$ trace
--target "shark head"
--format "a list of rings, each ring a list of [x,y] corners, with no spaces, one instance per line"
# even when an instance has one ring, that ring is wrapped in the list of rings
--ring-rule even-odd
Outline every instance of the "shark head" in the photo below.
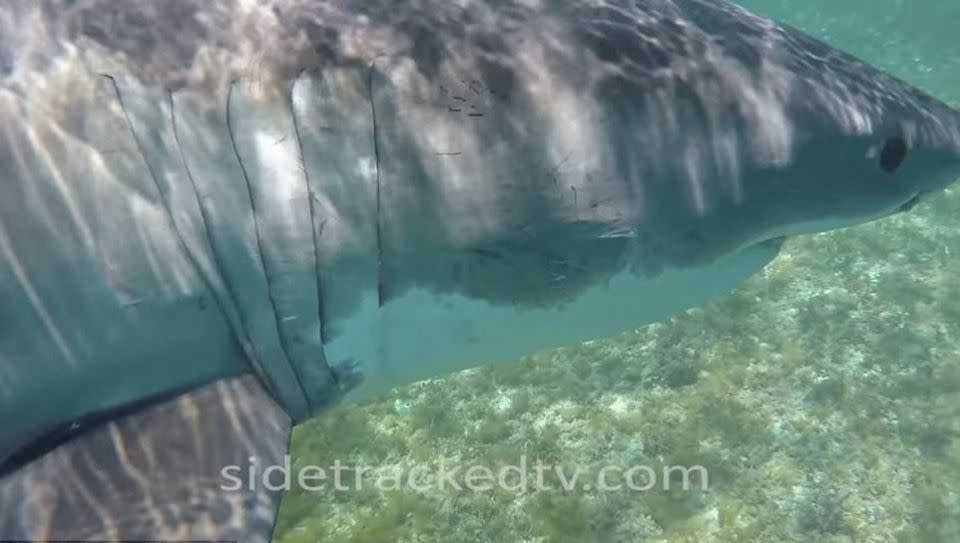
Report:
[[[440,56],[404,54],[374,62],[370,80],[374,115],[379,125],[377,166],[381,203],[379,305],[370,299],[364,323],[378,322],[385,335],[378,347],[368,340],[357,311],[342,309],[328,312],[351,340],[334,339],[327,350],[336,358],[359,360],[361,372],[390,386],[485,361],[505,360],[541,349],[609,335],[664,318],[728,292],[775,257],[782,238],[856,225],[907,210],[960,177],[960,113],[905,82],[802,33],[723,2],[692,0],[576,4],[527,14],[526,24],[494,45],[467,31],[465,42],[448,46]]]
[[[756,16],[735,5],[697,0],[675,1],[684,19],[680,27],[699,45],[701,62],[693,77],[683,80],[682,117],[688,121],[672,140],[679,151],[667,160],[678,161],[675,186],[683,187],[671,215],[695,226],[680,229],[693,241],[688,256],[695,263],[763,240],[851,226],[912,209],[914,205],[960,178],[960,112],[907,83],[799,31]]]
[[[851,57],[834,51],[821,57],[817,42],[789,29],[781,29],[782,35],[806,46],[791,53],[793,85],[780,107],[790,114],[783,116],[784,153],[771,163],[755,163],[746,200],[755,202],[765,210],[754,227],[752,239],[817,232],[861,223],[912,209],[916,203],[941,190],[960,177],[960,113],[921,91]]]

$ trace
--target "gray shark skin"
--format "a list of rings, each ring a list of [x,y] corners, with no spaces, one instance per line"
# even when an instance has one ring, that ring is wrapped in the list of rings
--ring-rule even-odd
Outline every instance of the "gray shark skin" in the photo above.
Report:
[[[79,0],[71,2],[12,0],[0,8],[0,539],[269,539],[278,495],[262,487],[224,490],[222,468],[247,462],[276,463],[284,453],[291,425],[344,400],[352,401],[413,380],[604,335],[662,319],[729,291],[774,258],[784,237],[853,225],[903,211],[960,177],[960,113],[906,84],[805,35],[718,0],[532,0],[144,1]]]

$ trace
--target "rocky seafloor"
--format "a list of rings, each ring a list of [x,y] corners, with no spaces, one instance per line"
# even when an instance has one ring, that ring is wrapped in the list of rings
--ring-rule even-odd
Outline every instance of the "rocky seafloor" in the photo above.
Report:
[[[292,466],[329,466],[333,460],[371,467],[360,489],[311,491],[296,488],[284,497],[276,533],[277,543],[352,542],[736,542],[927,543],[960,541],[960,200],[960,190],[953,190],[908,213],[859,227],[789,240],[780,256],[760,274],[723,299],[635,332],[412,385],[377,401],[338,410],[296,428]],[[417,465],[486,466],[494,471],[523,459],[595,473],[604,465],[631,466],[703,466],[707,472],[707,489],[696,476],[687,490],[659,484],[648,490],[563,489],[555,479],[550,490],[512,483],[489,491],[432,485],[418,492],[405,485],[383,484],[385,472]]]

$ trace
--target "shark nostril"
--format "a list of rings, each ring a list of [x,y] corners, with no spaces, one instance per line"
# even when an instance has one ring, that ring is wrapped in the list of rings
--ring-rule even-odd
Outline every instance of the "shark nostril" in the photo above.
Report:
[[[880,154],[880,166],[886,173],[894,173],[900,166],[906,158],[908,151],[908,147],[906,141],[900,137],[888,137],[885,142],[882,150]]]

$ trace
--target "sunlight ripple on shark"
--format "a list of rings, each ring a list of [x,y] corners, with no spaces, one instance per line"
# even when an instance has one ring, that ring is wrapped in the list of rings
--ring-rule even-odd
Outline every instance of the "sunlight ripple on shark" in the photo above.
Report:
[[[728,292],[775,257],[784,237],[849,226],[904,211],[960,177],[960,114],[939,101],[819,41],[719,0],[330,0],[10,1],[0,2],[0,539],[269,539],[279,496],[263,489],[224,491],[220,475],[224,465],[277,461],[285,454],[291,426],[337,403],[367,398],[414,380],[618,332],[663,319]]]

